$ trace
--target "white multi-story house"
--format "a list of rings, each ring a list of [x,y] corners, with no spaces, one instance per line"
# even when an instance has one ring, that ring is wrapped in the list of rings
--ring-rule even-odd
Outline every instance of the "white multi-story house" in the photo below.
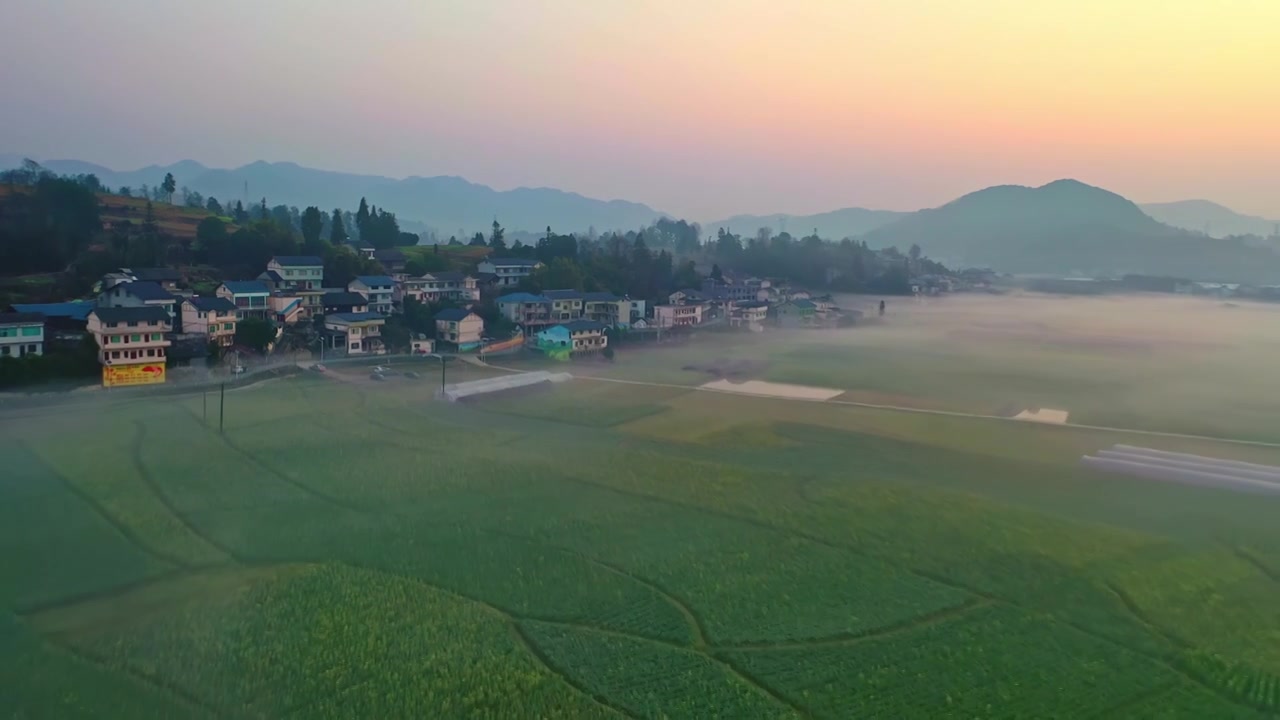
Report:
[[[231,301],[235,306],[238,319],[242,319],[251,317],[263,319],[267,319],[272,313],[269,300],[271,293],[270,289],[263,281],[224,281],[215,291],[216,296]]]
[[[332,349],[342,351],[349,355],[377,355],[386,353],[382,332],[386,317],[378,313],[363,312],[361,313],[337,313],[329,314],[324,317],[325,334],[329,340],[329,345]]]
[[[408,277],[396,284],[397,299],[402,302],[406,298],[425,303],[444,301],[461,302],[470,302],[479,300],[480,294],[474,276],[459,272],[438,271],[428,273],[420,277]]]
[[[323,276],[323,260],[316,256],[275,256],[268,262],[266,271],[260,279],[274,284],[276,290],[311,290],[321,288]]]
[[[183,299],[182,308],[182,328],[184,333],[205,335],[211,341],[222,347],[227,347],[233,344],[238,319],[236,305],[225,297],[191,297]]]
[[[481,273],[493,273],[496,277],[496,283],[498,287],[505,287],[517,285],[523,279],[529,276],[544,264],[534,259],[514,258],[487,258],[478,263],[477,270]]]
[[[44,315],[33,312],[14,312],[12,313],[0,313],[0,358],[19,358],[31,355],[42,355],[44,344]]]
[[[395,280],[389,276],[383,275],[376,276],[358,276],[347,285],[348,292],[358,293],[366,298],[369,311],[385,314],[390,314],[393,309],[393,297],[396,284]]]
[[[140,384],[132,382],[113,383],[107,380],[114,370],[120,368],[126,369],[136,366],[147,366],[159,377],[154,381],[163,381],[165,363],[170,342],[166,335],[172,330],[172,323],[167,312],[159,307],[148,306],[144,307],[98,307],[88,314],[86,329],[94,337],[99,349],[99,362],[104,366],[104,382],[108,384]]]
[[[692,304],[688,305],[658,305],[654,307],[654,319],[656,327],[665,328],[694,326],[702,323],[704,306],[700,304]]]

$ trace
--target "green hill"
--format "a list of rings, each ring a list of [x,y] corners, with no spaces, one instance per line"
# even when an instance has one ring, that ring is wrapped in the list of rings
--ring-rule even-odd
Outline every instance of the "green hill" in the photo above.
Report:
[[[1009,272],[1055,274],[1105,274],[1138,273],[1184,276],[1196,279],[1247,282],[1280,282],[1280,255],[1236,242],[1211,239],[1162,224],[1148,216],[1134,203],[1115,193],[1073,180],[1059,180],[1040,187],[999,186],[977,191],[938,208],[920,211],[862,236],[871,247],[918,245],[930,256],[955,265],[988,266]]]

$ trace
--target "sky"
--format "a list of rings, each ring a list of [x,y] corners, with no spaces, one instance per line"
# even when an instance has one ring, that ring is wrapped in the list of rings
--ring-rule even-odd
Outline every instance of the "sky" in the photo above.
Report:
[[[190,158],[215,167],[284,160],[318,168],[395,176],[457,175],[498,188],[544,186],[646,203],[662,211],[704,221],[739,213],[810,213],[852,206],[904,210],[934,206],[994,183],[1036,185],[1069,176],[1142,202],[1208,198],[1240,211],[1280,219],[1280,0],[479,0],[111,0],[6,0],[0,31],[0,152],[95,162],[121,171]]]

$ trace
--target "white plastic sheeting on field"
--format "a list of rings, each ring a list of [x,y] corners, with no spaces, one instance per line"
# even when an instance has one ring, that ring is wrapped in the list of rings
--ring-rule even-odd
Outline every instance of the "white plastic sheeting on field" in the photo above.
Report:
[[[545,371],[537,371],[508,375],[448,385],[438,394],[450,402],[454,402],[467,397],[503,391],[530,386],[545,382],[556,383],[565,382],[573,378],[569,373],[553,373]]]
[[[1085,466],[1098,470],[1154,480],[1258,494],[1280,495],[1280,467],[1263,465],[1117,444],[1112,448],[1099,451],[1096,456],[1084,456],[1081,461]]]

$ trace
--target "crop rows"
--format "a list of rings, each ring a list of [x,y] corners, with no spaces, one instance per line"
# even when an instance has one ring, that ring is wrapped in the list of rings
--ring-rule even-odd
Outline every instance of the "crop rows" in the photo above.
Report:
[[[406,579],[336,566],[287,571],[275,580],[254,584],[242,592],[165,613],[141,629],[91,639],[80,649],[109,666],[127,668],[146,677],[161,677],[229,714],[280,717],[296,711],[310,717],[512,717],[516,715],[602,717],[610,715],[542,667],[516,642],[502,618]]]
[[[0,548],[0,602],[6,607],[19,609],[56,602],[74,596],[100,592],[173,569],[170,565],[148,554],[91,504],[69,490],[54,472],[23,447],[0,440],[0,456],[5,457],[5,469],[0,474]]]
[[[521,623],[528,637],[549,662],[593,695],[636,716],[683,718],[762,718],[794,716],[792,710],[758,686],[740,676],[727,666],[699,653],[620,636],[544,623]]]
[[[1280,711],[1280,680],[1275,676],[1238,662],[1234,662],[1212,653],[1201,650],[1191,650],[1180,655],[1178,664],[1194,677],[1211,686],[1224,692],[1229,696],[1251,707],[1272,713]]]
[[[731,652],[725,657],[797,703],[824,717],[901,718],[925,708],[935,708],[940,715],[993,718],[1072,718],[1089,716],[1140,692],[1177,679],[1172,672],[1151,661],[1057,624],[1007,607],[978,608],[958,619],[891,636],[817,648]]]

